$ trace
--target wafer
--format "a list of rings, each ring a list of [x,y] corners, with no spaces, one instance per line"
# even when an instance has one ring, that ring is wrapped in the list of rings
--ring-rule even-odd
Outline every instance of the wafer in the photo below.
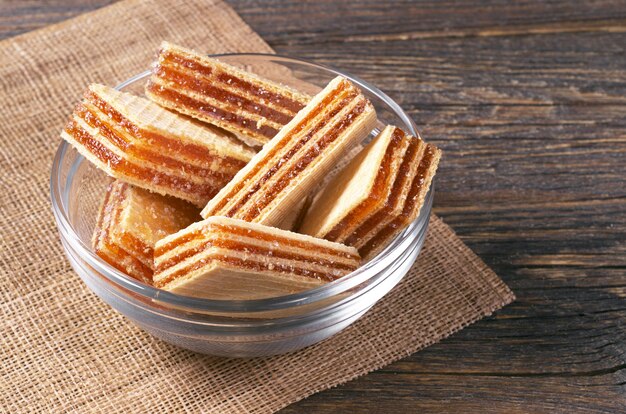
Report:
[[[101,85],[92,84],[85,93],[83,101],[77,106],[61,135],[91,162],[111,176],[160,194],[175,196],[203,207],[254,155],[255,151],[237,141],[232,135],[217,128],[198,124],[166,110],[148,100]]]
[[[397,128],[389,126],[377,135],[323,190],[310,207],[300,227],[300,232],[333,241],[342,242],[352,234],[360,225],[382,209],[389,198],[396,197],[391,191],[410,141],[401,134]]]
[[[171,197],[162,196],[133,186],[115,179],[107,188],[97,219],[92,241],[95,252],[103,259],[116,268],[132,277],[147,283],[152,283],[153,268],[153,249],[157,241],[189,225],[199,219],[199,210],[188,203]]]
[[[436,170],[441,154],[440,150],[416,137],[410,136],[397,127],[389,126],[332,181],[318,195],[306,214],[298,231],[333,241],[338,241],[357,248],[364,260],[369,260],[379,252],[418,216]],[[405,151],[402,156],[391,163],[388,156],[393,153],[393,141],[404,143]],[[381,138],[390,139],[383,156]],[[395,174],[387,172],[395,170]],[[376,178],[372,179],[375,171]]]
[[[411,185],[420,165],[420,161],[423,155],[427,144],[420,139],[406,134],[398,128],[394,128],[394,134],[400,135],[410,143],[404,156],[392,188],[390,195],[387,199],[383,208],[360,225],[343,242],[360,249],[365,243],[374,237],[377,233],[401,214],[406,200],[411,189]]]
[[[410,224],[417,218],[420,212],[434,176],[441,156],[441,150],[430,144],[424,144],[424,150],[422,155],[415,175],[413,179],[406,199],[401,214],[381,229],[359,249],[365,261],[374,257]]]
[[[292,232],[232,218],[214,216],[190,226],[157,242],[154,253],[155,263],[154,286],[179,294],[216,299],[240,300],[265,298],[290,294],[317,287],[337,279],[357,269],[361,260],[355,248]]]
[[[215,59],[163,41],[146,88],[146,95],[160,105],[235,133],[247,142],[251,141],[257,145],[263,145],[276,135],[310,100],[309,96],[287,87],[234,67]]]
[[[376,121],[376,115],[372,105],[351,82],[344,78],[338,77],[333,80],[251,160],[207,205],[201,214],[205,218],[215,215],[237,218],[272,226],[277,225],[312,189],[348,150],[367,136]]]
[[[434,146],[420,140],[420,144],[416,150],[419,154],[418,160],[413,162],[417,165],[404,200],[400,215],[390,214],[387,220],[381,221],[377,227],[369,231],[369,235],[360,240],[359,249],[365,261],[373,258],[418,217],[436,172],[441,155],[441,151]],[[365,233],[373,223],[364,223],[363,232]]]

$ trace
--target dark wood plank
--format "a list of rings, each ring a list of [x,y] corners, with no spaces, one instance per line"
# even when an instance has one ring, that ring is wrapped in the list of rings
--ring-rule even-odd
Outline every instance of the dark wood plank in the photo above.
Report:
[[[0,3],[0,39],[16,35],[68,19],[82,13],[96,9],[115,2],[117,0],[51,0],[47,1],[35,0],[2,0]]]
[[[458,0],[430,1],[396,0],[392,1],[364,0],[345,2],[307,0],[303,1],[259,0],[231,0],[230,4],[271,44],[278,49],[288,45],[336,43],[399,40],[409,42],[419,39],[436,37],[501,36],[510,34],[547,33],[570,31],[601,31],[622,28],[626,14],[623,1],[601,0],[592,2],[574,1],[547,1],[529,0],[512,2],[507,0]]]
[[[615,413],[624,390],[617,386],[607,385],[604,379],[579,377],[574,379],[549,377],[535,378],[523,378],[479,375],[437,374],[423,375],[417,372],[407,374],[399,373],[375,372],[351,384],[349,392],[338,390],[317,394],[281,412],[326,412],[387,413],[392,412],[415,413],[483,413],[487,412],[506,413],[553,413],[557,412],[570,413],[574,412],[589,413]],[[598,398],[598,389],[603,390],[604,398]]]
[[[397,100],[414,118],[424,137],[444,148],[444,158],[437,180],[436,210],[483,259],[514,289],[519,300],[494,316],[478,323],[434,346],[345,385],[315,395],[289,407],[282,412],[538,412],[621,412],[626,406],[626,32],[626,1],[592,1],[391,1],[358,0],[354,2],[228,0],[241,16],[281,54],[300,56],[341,68],[371,81]],[[0,3],[0,38],[39,27],[103,5],[111,1],[56,0],[45,4],[33,1]]]

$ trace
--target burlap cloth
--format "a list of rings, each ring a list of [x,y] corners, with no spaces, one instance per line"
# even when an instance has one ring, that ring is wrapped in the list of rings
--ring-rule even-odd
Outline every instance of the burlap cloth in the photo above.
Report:
[[[175,412],[272,412],[313,393],[347,381],[410,354],[445,337],[514,300],[509,288],[434,215],[425,246],[414,268],[392,292],[359,321],[332,339],[292,354],[262,359],[230,360],[199,355],[170,346],[142,332],[95,297],[75,275],[64,256],[52,216],[48,192],[51,161],[59,142],[58,132],[87,83],[96,81],[113,85],[147,68],[160,41],[166,39],[210,53],[243,51],[271,52],[270,48],[231,9],[219,1],[125,1],[78,18],[0,43],[0,180],[0,412],[145,412],[152,410]]]

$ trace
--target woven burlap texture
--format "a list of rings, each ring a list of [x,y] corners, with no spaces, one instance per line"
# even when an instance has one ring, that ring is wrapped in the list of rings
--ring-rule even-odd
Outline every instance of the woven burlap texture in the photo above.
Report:
[[[50,168],[62,126],[89,81],[113,85],[147,68],[160,41],[165,39],[210,53],[246,51],[271,52],[270,48],[227,6],[218,1],[125,1],[69,21],[0,43],[0,175],[2,195],[0,205],[0,412],[97,412],[118,413],[141,412],[273,412],[308,395],[358,377],[439,340],[510,302],[514,296],[502,281],[456,237],[449,227],[433,216],[427,242],[413,270],[405,277],[404,281],[357,323],[328,341],[292,354],[262,359],[232,360],[203,356],[173,347],[143,333],[95,297],[77,277],[64,257],[51,212],[48,193]]]

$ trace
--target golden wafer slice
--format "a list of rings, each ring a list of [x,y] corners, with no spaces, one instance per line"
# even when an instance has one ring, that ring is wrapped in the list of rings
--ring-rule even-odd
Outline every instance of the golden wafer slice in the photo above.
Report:
[[[101,85],[92,84],[86,92],[83,100],[76,108],[61,135],[91,162],[111,176],[160,194],[174,196],[202,206],[220,190],[254,155],[255,151],[239,142],[230,134],[217,128],[198,124],[166,110],[148,100]]]
[[[435,174],[441,157],[441,150],[430,144],[424,143],[420,158],[417,162],[418,166],[410,184],[407,195],[404,201],[402,212],[378,231],[359,247],[359,251],[365,261],[370,260],[383,250],[386,246],[418,217]]]
[[[146,95],[152,100],[160,105],[192,117],[218,126],[236,134],[247,142],[250,140],[257,145],[263,145],[276,135],[310,100],[309,96],[287,87],[234,67],[219,60],[167,42],[162,42],[157,60],[153,66],[152,74],[146,86]]]
[[[370,259],[387,245],[390,241],[413,221],[417,216],[436,170],[440,155],[440,151],[432,145],[425,143],[420,139],[407,134],[397,127],[388,126],[332,181],[322,190],[308,210],[298,231],[356,247],[365,259]]]
[[[400,128],[395,128],[394,133],[402,135],[409,143],[408,147],[390,193],[383,208],[366,220],[345,239],[344,243],[355,247],[359,249],[368,241],[374,237],[378,232],[390,223],[401,214],[413,180],[420,164],[420,160],[427,145],[421,139],[405,134]]]
[[[153,265],[153,249],[157,241],[189,225],[199,219],[199,210],[188,203],[171,197],[162,196],[133,186],[115,179],[107,188],[96,224],[92,241],[95,252],[103,259],[116,268],[132,277],[147,283],[152,283]]]
[[[325,89],[313,98],[310,103],[269,142],[262,149],[207,205],[201,214],[205,218],[216,215],[231,217],[272,226],[276,226],[304,199],[315,185],[320,182],[347,151],[360,142],[368,135],[376,121],[376,114],[372,105],[351,82],[338,76],[328,84]]]
[[[364,222],[384,208],[386,202],[392,195],[392,188],[410,142],[396,127],[388,126],[382,131],[324,188],[308,210],[299,230],[302,233],[338,242],[343,242]]]
[[[301,234],[231,218],[215,216],[194,224],[157,242],[154,255],[155,259],[154,286],[183,295],[216,299],[238,300],[266,298],[290,294],[317,287],[341,277],[357,269],[360,262],[360,256],[355,248]]]

